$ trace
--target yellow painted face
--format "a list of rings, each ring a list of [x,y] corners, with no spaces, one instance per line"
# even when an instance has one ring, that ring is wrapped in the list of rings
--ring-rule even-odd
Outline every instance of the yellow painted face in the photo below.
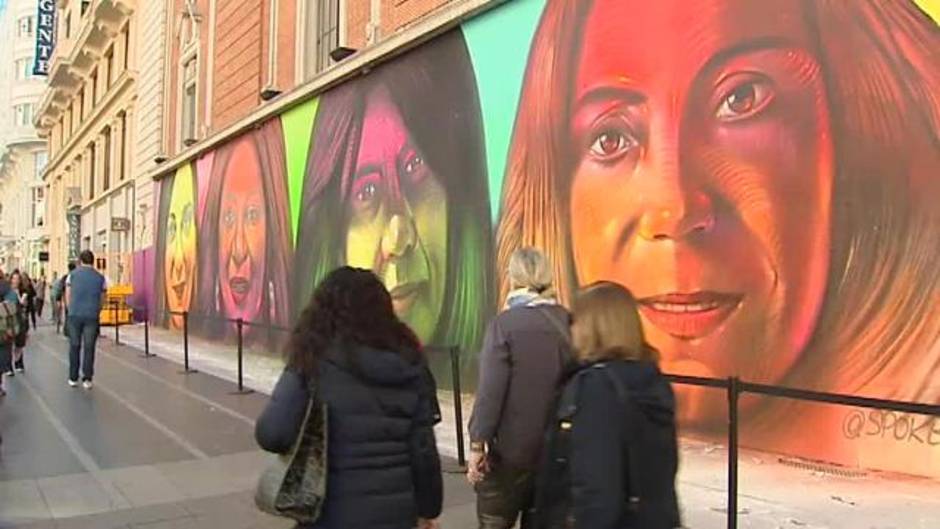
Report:
[[[193,184],[193,173],[190,165],[185,165],[178,170],[174,179],[165,226],[164,280],[167,309],[172,312],[189,311],[196,285],[197,238],[195,216],[195,198]],[[173,315],[170,320],[173,327],[179,329],[182,325],[182,315]]]

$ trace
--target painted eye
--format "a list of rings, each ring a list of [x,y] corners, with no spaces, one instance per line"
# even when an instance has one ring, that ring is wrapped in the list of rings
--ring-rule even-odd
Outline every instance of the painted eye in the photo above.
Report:
[[[223,213],[222,218],[223,225],[227,227],[232,227],[235,222],[235,216],[234,212],[230,209],[226,209]]]
[[[611,161],[620,157],[631,150],[637,147],[638,143],[633,136],[615,129],[608,129],[601,132],[595,136],[589,148],[591,155],[596,158],[602,161]]]
[[[360,188],[356,194],[357,201],[362,202],[368,202],[372,200],[377,193],[377,188],[376,184],[370,182],[365,184]]]
[[[192,205],[187,205],[183,210],[181,226],[181,230],[188,231],[192,227],[194,218],[193,208]]]
[[[257,223],[260,219],[261,215],[259,207],[253,206],[248,208],[246,212],[246,221],[252,224]]]
[[[763,110],[769,103],[773,96],[773,91],[768,83],[760,81],[749,81],[740,84],[733,88],[722,100],[716,112],[716,117],[725,121],[734,121],[752,116]]]
[[[404,170],[406,174],[411,175],[415,173],[424,163],[423,158],[419,155],[415,154],[408,159],[404,166]]]
[[[177,228],[177,223],[175,215],[171,214],[169,217],[167,224],[167,237],[171,240],[175,239]]]

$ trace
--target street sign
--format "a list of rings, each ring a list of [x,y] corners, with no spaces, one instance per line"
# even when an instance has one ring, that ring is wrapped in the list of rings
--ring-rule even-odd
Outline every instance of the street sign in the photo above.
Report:
[[[44,251],[40,251],[42,252],[39,252],[38,257],[39,262],[49,262],[49,252]]]
[[[118,232],[125,232],[130,231],[131,223],[128,218],[112,217],[111,222],[111,231]]]

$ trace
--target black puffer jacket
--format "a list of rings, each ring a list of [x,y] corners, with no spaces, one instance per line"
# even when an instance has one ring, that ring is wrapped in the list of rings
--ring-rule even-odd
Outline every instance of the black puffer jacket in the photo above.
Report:
[[[672,529],[681,526],[675,483],[678,466],[678,453],[674,395],[671,387],[656,365],[648,362],[618,360],[583,366],[569,379],[561,396],[555,421],[549,429],[546,454],[540,474],[536,502],[535,527],[539,529],[570,527],[577,529]]]
[[[311,529],[413,529],[418,518],[437,518],[441,513],[443,489],[440,466],[433,430],[440,417],[433,378],[424,363],[410,364],[396,353],[376,350],[361,346],[351,346],[349,356],[338,347],[327,354],[321,365],[317,382],[329,413],[327,496],[321,518]],[[282,453],[289,451],[298,435],[309,396],[307,381],[299,374],[289,369],[284,371],[274,390],[271,401],[256,424],[256,438],[260,446],[269,452]]]

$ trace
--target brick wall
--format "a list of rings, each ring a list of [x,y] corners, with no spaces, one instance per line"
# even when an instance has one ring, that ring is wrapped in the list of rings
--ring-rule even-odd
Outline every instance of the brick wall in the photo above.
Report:
[[[259,94],[261,89],[263,66],[263,13],[265,9],[263,0],[218,0],[216,16],[216,37],[214,47],[213,96],[212,129],[218,130],[231,124],[255,109],[260,102]]]
[[[452,0],[382,0],[381,26],[383,35],[388,35],[399,30],[415,21],[454,1]]]

